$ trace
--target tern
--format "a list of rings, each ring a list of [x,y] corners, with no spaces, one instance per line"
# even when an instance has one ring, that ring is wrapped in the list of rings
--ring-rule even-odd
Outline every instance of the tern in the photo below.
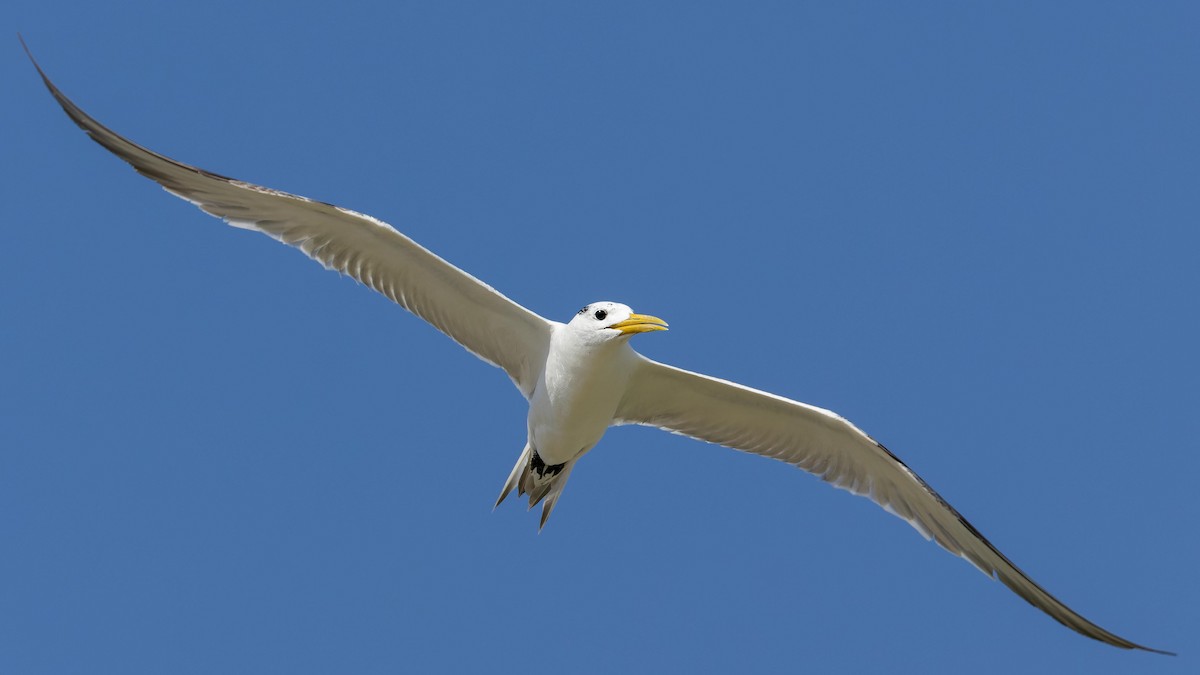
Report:
[[[729,381],[655,362],[635,352],[628,343],[635,334],[668,330],[667,322],[611,300],[588,303],[566,323],[545,319],[446,261],[378,219],[337,206],[230,178],[170,159],[118,135],[81,110],[54,85],[26,47],[26,51],[47,88],[69,117],[95,141],[171,193],[233,226],[262,233],[298,249],[327,268],[348,275],[421,318],[484,361],[502,369],[529,403],[526,443],[499,495],[497,506],[513,491],[528,495],[529,508],[542,504],[539,531],[551,514],[576,463],[600,441],[609,426],[644,425],[783,461],[813,474],[836,487],[864,496],[911,524],[923,536],[964,559],[1064,625],[1088,637],[1120,648],[1172,654],[1129,641],[1091,622],[1048,593],[1013,564],[920,477],[881,444],[836,413]]]

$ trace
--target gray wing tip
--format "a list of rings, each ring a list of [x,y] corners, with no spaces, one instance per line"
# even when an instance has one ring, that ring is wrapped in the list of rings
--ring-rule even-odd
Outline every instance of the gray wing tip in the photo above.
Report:
[[[1175,652],[1153,648],[1130,642],[1129,641],[1128,646],[1122,645],[1118,645],[1110,642],[1107,644],[1113,644],[1116,646],[1128,649],[1144,651],[1151,653],[1159,654],[1174,657],[1179,655]]]
[[[21,44],[47,89],[70,119],[89,135],[91,139],[130,164],[140,173],[165,186],[170,182],[159,167],[154,167],[154,161],[164,162],[169,166],[225,182],[245,185],[233,178],[186,164],[157,153],[126,138],[104,125],[84,111],[60,90],[41,67],[22,37],[18,34]]]
[[[1158,654],[1170,656],[1178,656],[1177,652],[1174,652],[1146,647],[1141,645],[1136,645],[1135,643],[1134,648],[1145,651]]]
[[[1002,583],[1017,595],[1058,622],[1084,636],[1122,649],[1139,650],[1166,655],[1177,656],[1174,652],[1147,647],[1118,636],[1102,628],[1071,609],[1039,585],[996,548],[986,537],[906,464],[886,447],[868,435],[868,439],[880,450],[901,467],[944,509],[955,518],[966,531],[984,545],[1010,569],[1008,573],[1001,567],[995,567],[967,550],[958,551],[944,545],[935,537],[939,544],[965,559],[989,577]],[[1041,593],[1049,603],[1042,601],[1021,584],[1022,581]],[[922,528],[914,520],[906,519],[923,534]]]

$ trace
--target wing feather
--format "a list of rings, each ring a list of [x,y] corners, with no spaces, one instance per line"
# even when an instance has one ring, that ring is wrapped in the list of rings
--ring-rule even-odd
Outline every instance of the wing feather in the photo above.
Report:
[[[1121,648],[1157,651],[1126,640],[1092,623],[1056,599],[1015,566],[921,478],[883,446],[843,418],[830,411],[723,380],[683,370],[641,357],[633,371],[625,397],[618,408],[615,423],[658,427],[682,435],[787,462],[813,474],[839,488],[870,498],[886,510],[908,521],[922,535],[1004,583],[1018,595],[1059,622],[1084,635]]]
[[[486,362],[501,367],[528,399],[532,392],[549,346],[551,323],[417,244],[384,222],[344,208],[229,178],[170,159],[136,144],[105,127],[69,100],[33,61],[46,86],[70,118],[97,142],[170,192],[239,228],[260,232],[294,247],[329,269],[349,275],[423,319]]]

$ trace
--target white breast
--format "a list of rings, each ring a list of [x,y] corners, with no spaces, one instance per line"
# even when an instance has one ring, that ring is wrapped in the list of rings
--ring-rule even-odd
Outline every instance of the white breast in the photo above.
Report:
[[[599,342],[591,341],[566,326],[557,326],[552,336],[546,365],[531,399],[528,421],[529,438],[541,458],[548,464],[559,464],[578,457],[592,448],[612,423],[614,414],[624,394],[626,385],[635,362],[635,354],[624,339]]]

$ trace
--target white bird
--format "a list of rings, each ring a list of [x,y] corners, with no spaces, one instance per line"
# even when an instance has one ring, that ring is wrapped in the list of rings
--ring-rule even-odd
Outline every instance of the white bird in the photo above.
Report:
[[[541,527],[551,514],[577,461],[600,441],[609,426],[634,424],[656,427],[708,442],[777,459],[805,470],[838,487],[868,498],[911,524],[925,537],[967,561],[1061,623],[1086,636],[1121,648],[1170,653],[1145,647],[1111,633],[1073,611],[1026,576],[902,461],[850,422],[830,411],[713,377],[676,368],[645,358],[629,347],[630,338],[638,333],[667,330],[666,322],[615,302],[594,302],[583,307],[565,324],[540,317],[424,248],[382,221],[344,208],[232,179],[172,160],[129,141],[94,120],[65,96],[33,61],[46,86],[71,119],[101,145],[170,192],[239,228],[261,232],[298,249],[329,269],[349,275],[423,319],[486,362],[503,369],[529,403],[526,443],[495,504],[499,505],[512,490],[529,495],[530,508],[542,501]]]

